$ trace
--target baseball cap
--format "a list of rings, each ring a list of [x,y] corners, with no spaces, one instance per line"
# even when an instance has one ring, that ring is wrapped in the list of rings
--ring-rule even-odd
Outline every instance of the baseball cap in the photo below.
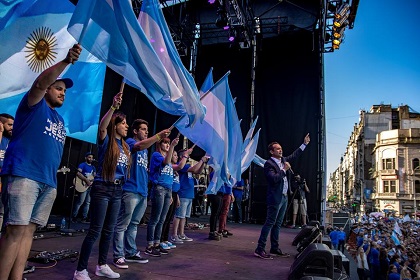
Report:
[[[73,86],[73,82],[70,78],[66,78],[58,77],[57,78],[55,82],[60,81],[64,82],[65,86],[66,84],[66,89],[68,89],[72,87]]]

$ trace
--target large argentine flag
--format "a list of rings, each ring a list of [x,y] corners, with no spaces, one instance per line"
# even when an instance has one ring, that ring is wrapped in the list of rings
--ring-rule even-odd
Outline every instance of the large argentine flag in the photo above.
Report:
[[[188,115],[190,124],[203,119],[205,110],[200,101],[197,88],[191,76],[185,69],[181,62],[165,22],[157,0],[143,1],[142,12],[138,21],[132,9],[131,0],[80,0],[69,25],[69,31],[80,43],[108,66],[126,79],[129,83],[142,91],[156,107],[170,114],[179,115]]]
[[[198,123],[193,127],[184,127],[187,120],[185,117],[180,119],[175,125],[180,132],[189,139],[204,150],[212,157],[211,163],[215,170],[220,169],[220,177],[222,181],[229,182],[229,174],[235,177],[240,176],[240,163],[242,143],[242,135],[240,130],[240,126],[233,100],[229,87],[228,80],[228,73],[217,82],[201,99],[203,104],[207,110],[203,123]]]
[[[75,7],[68,1],[44,0],[22,0],[7,5],[2,1],[0,7],[0,36],[2,43],[0,50],[0,111],[15,115],[17,107],[23,95],[27,92],[38,75],[44,70],[65,58],[69,49],[77,42],[67,31],[67,26]],[[84,49],[79,61],[67,68],[61,76],[72,78],[74,85],[71,89],[67,90],[66,99],[63,106],[57,110],[64,117],[66,128],[67,136],[94,143],[96,142],[105,71],[106,66]]]

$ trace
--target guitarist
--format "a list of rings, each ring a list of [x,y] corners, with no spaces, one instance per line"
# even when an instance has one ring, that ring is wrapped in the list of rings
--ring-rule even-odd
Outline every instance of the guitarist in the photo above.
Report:
[[[78,167],[78,171],[75,178],[75,184],[81,184],[81,188],[75,187],[79,194],[73,209],[72,218],[72,222],[77,222],[77,216],[80,208],[83,204],[82,214],[83,216],[82,223],[89,223],[88,215],[90,203],[90,187],[96,174],[96,169],[92,164],[94,160],[94,156],[92,152],[87,152],[85,155],[85,162],[81,163]]]

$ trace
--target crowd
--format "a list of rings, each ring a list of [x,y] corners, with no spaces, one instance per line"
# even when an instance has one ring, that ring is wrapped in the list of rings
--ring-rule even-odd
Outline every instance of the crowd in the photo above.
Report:
[[[356,216],[353,220],[350,234],[348,239],[349,249],[354,252],[357,262],[359,279],[368,279],[372,280],[387,279],[391,280],[398,279],[408,280],[413,279],[420,279],[420,223],[414,219],[411,219],[407,214],[403,217],[399,217],[380,215],[376,213],[372,213],[368,216],[364,214],[360,219]],[[326,230],[332,232],[331,226]]]

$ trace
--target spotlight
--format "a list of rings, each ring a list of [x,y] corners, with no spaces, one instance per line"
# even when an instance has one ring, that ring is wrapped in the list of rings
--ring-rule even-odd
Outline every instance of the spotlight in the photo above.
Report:
[[[333,37],[338,39],[342,37],[345,30],[345,26],[344,26],[340,28],[333,27]]]
[[[335,18],[339,19],[345,17],[347,15],[348,18],[348,13],[350,9],[350,8],[349,4],[345,3],[339,8],[339,9],[337,13],[336,15],[335,13]]]
[[[209,5],[210,4],[214,4],[216,0],[208,0]]]
[[[338,28],[339,27],[345,27],[343,26],[347,25],[347,17],[343,17],[338,20],[334,20],[334,21],[333,25]]]
[[[235,37],[231,35],[231,37],[230,35],[228,39],[231,43],[232,42],[235,40]]]

